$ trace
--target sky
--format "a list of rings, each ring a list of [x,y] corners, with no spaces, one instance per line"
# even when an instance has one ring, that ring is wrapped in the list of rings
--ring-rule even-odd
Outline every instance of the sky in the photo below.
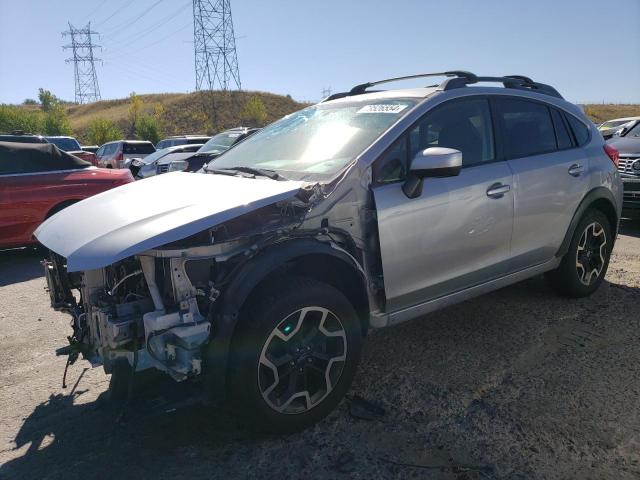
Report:
[[[321,100],[324,88],[338,92],[367,81],[410,74],[460,69],[483,75],[521,74],[556,87],[568,100],[579,103],[640,103],[640,0],[617,0],[613,3],[600,0],[444,0],[231,0],[242,89],[286,94],[303,101]],[[131,93],[189,92],[195,89],[193,38],[193,14],[190,0],[0,0],[0,103],[19,103],[28,98],[36,98],[40,86],[67,100],[74,100],[74,66],[64,62],[71,52],[61,49],[70,39],[61,37],[70,22],[77,28],[89,23],[98,34],[94,41],[102,47],[94,54],[103,60],[96,67],[102,99],[124,98]]]

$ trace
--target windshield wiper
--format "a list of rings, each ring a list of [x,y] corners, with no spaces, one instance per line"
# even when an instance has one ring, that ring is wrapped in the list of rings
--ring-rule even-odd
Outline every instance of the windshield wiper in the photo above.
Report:
[[[233,167],[220,169],[218,169],[227,172],[239,172],[251,174],[255,176],[263,176],[269,178],[273,180],[280,180],[285,178],[283,177],[273,170],[267,169],[256,168],[244,166],[237,166]]]

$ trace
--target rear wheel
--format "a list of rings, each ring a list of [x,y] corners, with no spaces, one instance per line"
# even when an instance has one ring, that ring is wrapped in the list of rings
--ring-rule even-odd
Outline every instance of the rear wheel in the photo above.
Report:
[[[546,277],[552,286],[562,294],[577,298],[587,296],[594,292],[602,283],[608,267],[612,245],[612,237],[610,224],[606,216],[598,210],[589,210],[585,214],[575,230],[568,250],[559,267],[554,271],[547,273]]]
[[[329,285],[310,279],[298,277],[285,277],[277,286],[261,293],[250,308],[247,316],[241,320],[240,330],[234,339],[230,377],[230,388],[234,406],[240,416],[248,419],[256,429],[276,432],[289,432],[302,429],[322,419],[335,408],[347,391],[355,374],[360,354],[362,339],[361,327],[356,312],[343,294]]]

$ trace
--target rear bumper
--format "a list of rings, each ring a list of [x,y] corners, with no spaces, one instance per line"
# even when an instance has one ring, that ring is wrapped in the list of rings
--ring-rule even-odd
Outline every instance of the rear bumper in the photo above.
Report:
[[[635,219],[640,218],[640,178],[628,178],[622,177],[624,189],[623,198],[623,205],[622,216]]]

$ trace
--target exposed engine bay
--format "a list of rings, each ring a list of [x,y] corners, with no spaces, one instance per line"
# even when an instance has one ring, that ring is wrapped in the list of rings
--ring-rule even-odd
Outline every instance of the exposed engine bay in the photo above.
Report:
[[[119,261],[103,268],[67,273],[64,258],[52,252],[45,266],[52,306],[71,315],[73,334],[68,337],[70,344],[58,350],[59,354],[69,355],[72,364],[80,354],[95,366],[103,365],[106,372],[111,374],[117,362],[125,362],[135,371],[155,368],[168,374],[178,382],[202,374],[205,348],[215,332],[215,317],[224,288],[237,269],[267,246],[298,238],[311,238],[334,245],[337,250],[341,242],[330,228],[308,230],[300,229],[306,210],[304,203],[297,200],[267,206],[191,236]]]
[[[164,371],[178,382],[200,374],[202,370],[203,350],[211,335],[214,305],[220,294],[219,285],[223,285],[230,272],[270,237],[264,234],[276,226],[282,229],[299,223],[299,212],[291,204],[285,207],[272,205],[182,240],[127,258],[107,267],[79,272],[66,272],[64,258],[53,253],[45,266],[52,304],[56,309],[68,312],[72,317],[73,335],[69,337],[70,345],[59,350],[59,354],[82,355],[94,365],[103,365],[108,374],[118,360],[124,360],[137,371],[154,368]]]

